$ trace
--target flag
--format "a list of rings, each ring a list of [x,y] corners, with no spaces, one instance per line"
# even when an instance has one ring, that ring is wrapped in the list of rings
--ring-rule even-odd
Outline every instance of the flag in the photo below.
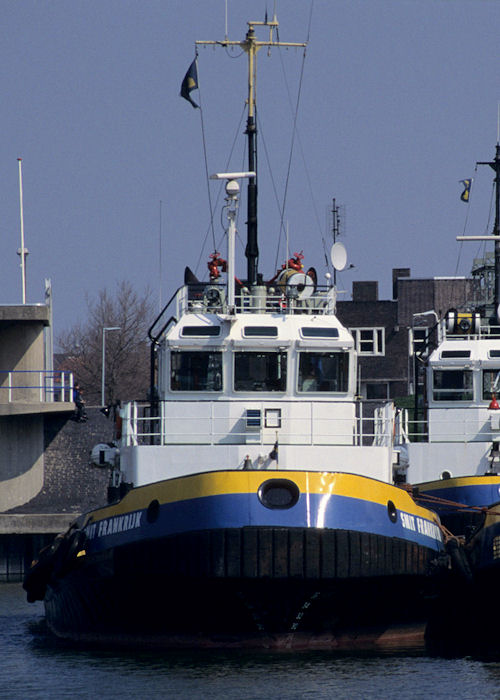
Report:
[[[469,179],[461,180],[460,182],[464,187],[464,189],[460,197],[460,199],[464,202],[468,203],[469,201],[471,188],[473,179],[471,178]]]
[[[195,109],[200,107],[191,99],[190,94],[192,90],[198,89],[198,77],[197,72],[196,57],[191,64],[182,82],[180,96],[190,102]]]

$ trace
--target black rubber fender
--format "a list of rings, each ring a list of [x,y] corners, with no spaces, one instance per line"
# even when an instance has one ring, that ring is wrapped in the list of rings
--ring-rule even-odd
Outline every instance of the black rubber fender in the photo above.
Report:
[[[473,577],[469,562],[465,550],[456,539],[450,539],[446,544],[446,549],[450,556],[452,569],[454,571],[462,578],[468,582],[471,582]]]
[[[85,532],[82,530],[74,530],[66,534],[60,547],[58,548],[57,555],[54,562],[54,574],[59,577],[64,576],[72,568],[78,552],[84,548],[87,538]]]

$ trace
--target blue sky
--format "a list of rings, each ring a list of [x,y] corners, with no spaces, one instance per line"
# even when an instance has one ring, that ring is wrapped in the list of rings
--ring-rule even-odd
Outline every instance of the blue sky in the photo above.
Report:
[[[475,160],[491,160],[495,150],[500,82],[498,41],[500,2],[493,0],[277,0],[281,41],[309,41],[305,62],[300,50],[258,52],[260,271],[269,279],[284,259],[284,248],[277,249],[281,221],[273,190],[283,199],[292,137],[293,116],[288,93],[295,104],[302,67],[303,79],[285,217],[292,252],[304,250],[306,266],[315,265],[321,279],[327,270],[322,247],[331,245],[327,213],[333,197],[346,209],[343,241],[354,269],[340,274],[339,285],[348,299],[353,279],[379,281],[380,298],[390,298],[392,267],[410,267],[415,277],[468,274],[472,258],[481,252],[479,244],[458,244],[454,237],[463,232],[468,210],[467,233],[483,233],[487,230],[493,171],[484,167],[474,174]],[[85,294],[128,278],[139,291],[149,285],[156,299],[165,301],[182,281],[186,263],[204,279],[211,240],[202,248],[210,222],[199,112],[179,97],[180,83],[194,55],[195,39],[223,39],[225,31],[225,0],[11,0],[3,3],[0,33],[0,81],[2,138],[0,142],[2,303],[21,303],[18,156],[23,158],[25,242],[30,252],[27,265],[28,302],[42,302],[45,277],[53,281],[55,335],[86,316]],[[219,48],[199,49],[200,90],[192,96],[202,100],[209,172],[224,170],[237,133],[246,94],[246,58]],[[273,0],[228,0],[229,39],[243,39],[247,20],[263,20],[266,7],[272,15]],[[476,177],[470,209],[460,201],[460,179]],[[241,124],[230,169],[243,168],[244,145]],[[214,217],[217,245],[225,255],[218,205]],[[237,275],[244,278],[247,266],[239,243]],[[244,210],[239,219],[240,237],[245,238]],[[215,204],[217,184],[210,184]],[[273,171],[270,180],[266,151]]]

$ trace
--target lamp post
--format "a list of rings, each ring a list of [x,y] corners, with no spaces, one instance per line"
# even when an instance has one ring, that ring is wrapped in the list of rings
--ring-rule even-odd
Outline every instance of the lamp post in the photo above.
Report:
[[[111,331],[120,330],[122,327],[103,327],[102,332],[102,373],[101,396],[101,403],[103,407],[105,404],[105,366],[106,344],[105,340],[106,338],[106,332]]]

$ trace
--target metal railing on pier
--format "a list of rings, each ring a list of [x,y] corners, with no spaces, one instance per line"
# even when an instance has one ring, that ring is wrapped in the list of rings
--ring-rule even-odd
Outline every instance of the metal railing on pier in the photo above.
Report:
[[[33,370],[0,370],[0,404],[20,402],[24,403],[43,402],[73,402],[73,373],[63,371]]]

